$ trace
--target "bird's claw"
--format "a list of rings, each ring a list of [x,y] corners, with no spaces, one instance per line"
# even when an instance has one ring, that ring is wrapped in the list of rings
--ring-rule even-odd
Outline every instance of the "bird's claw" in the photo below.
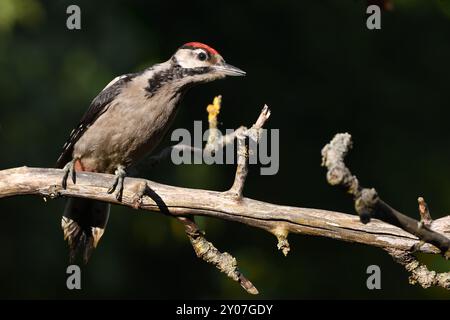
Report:
[[[70,174],[71,178],[71,179],[74,184],[76,183],[76,174],[74,169],[74,165],[75,161],[73,160],[72,160],[69,162],[63,167],[64,173],[62,180],[62,185],[63,189],[66,189],[67,187],[67,181]]]
[[[118,201],[121,201],[122,196],[123,192],[123,184],[126,173],[123,167],[119,166],[115,172],[115,178],[113,183],[109,189],[108,189],[107,193],[110,194],[114,193],[115,197]]]
[[[116,176],[114,181],[112,185],[111,185],[107,191],[108,195],[109,194],[113,193],[116,188],[116,187],[118,183],[118,176]]]

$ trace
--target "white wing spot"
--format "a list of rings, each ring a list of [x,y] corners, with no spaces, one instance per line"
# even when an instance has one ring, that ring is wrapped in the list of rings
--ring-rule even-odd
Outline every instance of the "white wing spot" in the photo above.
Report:
[[[103,91],[118,81],[128,76],[126,75],[122,75],[120,76],[119,76],[115,78],[110,82],[107,85],[102,91]]]

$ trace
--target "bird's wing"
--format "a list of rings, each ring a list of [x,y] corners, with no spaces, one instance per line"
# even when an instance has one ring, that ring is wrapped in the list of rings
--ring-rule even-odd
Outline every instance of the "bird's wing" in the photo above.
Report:
[[[75,144],[83,134],[87,128],[93,124],[99,116],[103,114],[117,95],[118,95],[125,84],[133,79],[135,74],[127,74],[125,75],[119,76],[112,80],[94,99],[91,103],[88,109],[81,119],[77,127],[73,129],[66,143],[64,144],[62,152],[57,161],[56,166],[57,168],[61,168],[72,159],[73,148]]]

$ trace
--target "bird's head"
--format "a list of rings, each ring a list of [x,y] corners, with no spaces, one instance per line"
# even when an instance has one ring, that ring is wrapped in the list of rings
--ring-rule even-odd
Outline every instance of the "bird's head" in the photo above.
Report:
[[[222,56],[214,49],[205,44],[198,42],[189,42],[180,47],[172,57],[171,61],[182,69],[185,75],[196,77],[200,81],[210,81],[222,78],[226,76],[244,76],[246,73],[242,70],[226,63]]]

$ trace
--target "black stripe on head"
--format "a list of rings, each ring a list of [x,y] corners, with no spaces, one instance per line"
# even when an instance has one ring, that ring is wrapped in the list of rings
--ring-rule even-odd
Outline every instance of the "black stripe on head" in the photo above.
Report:
[[[145,88],[148,97],[152,97],[158,92],[160,88],[167,84],[177,80],[185,78],[191,76],[203,74],[210,72],[213,68],[209,67],[183,68],[177,64],[176,64],[168,69],[157,72],[148,80],[148,84]],[[192,83],[196,83],[193,80]],[[187,88],[186,86],[182,88]]]

